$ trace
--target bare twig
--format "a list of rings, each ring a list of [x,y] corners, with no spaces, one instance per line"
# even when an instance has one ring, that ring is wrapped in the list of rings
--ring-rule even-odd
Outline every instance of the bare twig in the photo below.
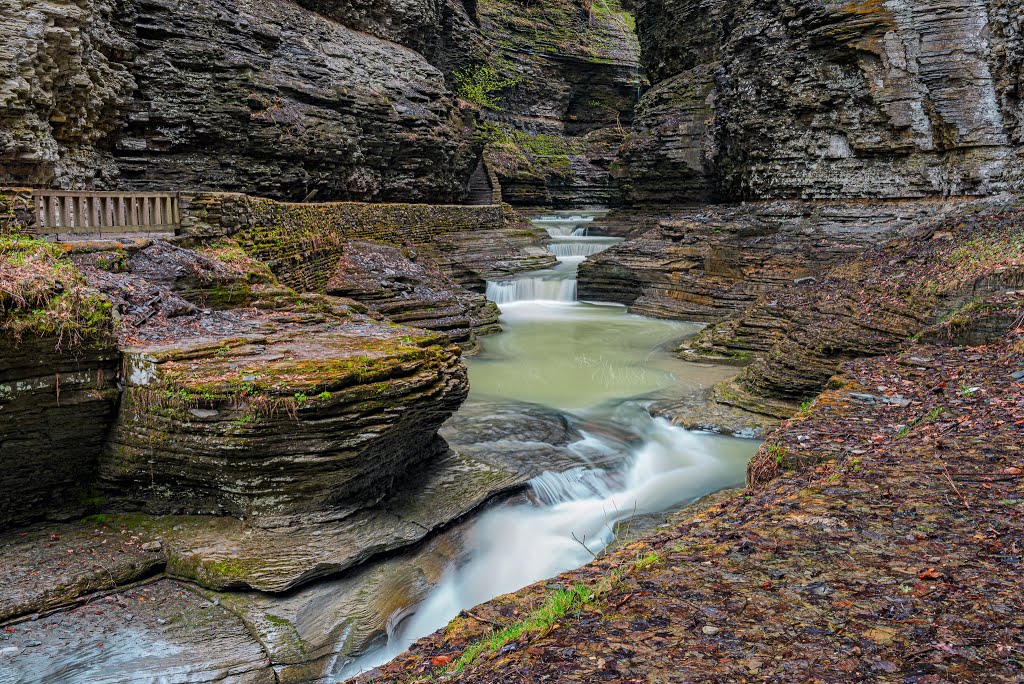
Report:
[[[947,481],[963,504],[966,509],[970,510],[970,505],[967,499],[959,490],[950,475],[947,467],[943,463],[942,468]]]
[[[469,617],[479,622],[491,625],[500,629],[505,629],[507,625],[504,625],[496,621],[485,618],[469,610],[463,610],[462,612],[466,614]]]
[[[583,536],[583,540],[581,540],[576,536],[575,532],[572,532],[571,535],[574,540],[578,543],[596,560],[599,556],[589,548],[585,543],[586,535]]]

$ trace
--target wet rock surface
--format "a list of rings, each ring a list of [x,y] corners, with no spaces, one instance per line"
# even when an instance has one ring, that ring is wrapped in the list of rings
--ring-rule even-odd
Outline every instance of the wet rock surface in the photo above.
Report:
[[[0,567],[5,578],[5,589],[0,595],[0,621],[42,613],[88,599],[96,592],[111,591],[159,573],[167,563],[165,554],[141,549],[143,542],[139,535],[125,528],[111,528],[102,516],[80,522],[38,526],[19,532],[8,532],[0,535]]]
[[[276,680],[265,653],[241,620],[222,606],[213,604],[190,586],[168,580],[161,581],[98,599],[86,606],[20,623],[7,629],[3,641],[4,647],[18,650],[0,660],[0,676],[6,681],[60,681],[84,684],[123,682],[128,669],[136,679],[198,683],[229,681],[244,684],[271,684]]]

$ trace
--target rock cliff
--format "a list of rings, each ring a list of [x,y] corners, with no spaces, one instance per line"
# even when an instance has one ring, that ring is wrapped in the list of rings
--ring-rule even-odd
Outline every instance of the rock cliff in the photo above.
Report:
[[[525,3],[514,0],[481,0],[477,5],[482,34],[494,55],[487,67],[457,73],[460,94],[484,106],[480,134],[488,143],[486,158],[499,178],[505,200],[517,205],[550,206],[618,205],[623,199],[608,170],[632,120],[633,107],[643,81],[633,15],[617,0],[553,0],[540,3]]]
[[[119,358],[109,303],[88,286],[59,246],[0,237],[0,425],[4,426],[0,442],[0,457],[5,465],[0,474],[0,529],[45,516],[64,517],[80,515],[99,499],[95,484],[97,455],[115,415]]]
[[[423,55],[389,40],[400,38],[419,47],[415,34],[445,35],[445,27],[466,29],[465,10],[453,5],[446,21],[441,10],[384,28],[356,8],[334,3],[167,2],[153,0],[125,3],[87,0],[75,3],[40,3],[29,8],[6,0],[0,7],[0,182],[66,187],[240,190],[299,200],[315,192],[319,199],[455,200],[463,196],[469,175],[479,155],[444,77]],[[378,29],[379,37],[348,28],[343,20],[358,29]]]
[[[985,194],[1020,186],[1022,178],[1022,138],[1021,71],[1024,52],[1020,30],[1021,3],[1012,0],[823,2],[819,0],[775,0],[765,3],[706,0],[641,0],[636,10],[644,64],[653,84],[637,108],[635,131],[623,147],[617,172],[629,198],[637,202],[790,197],[914,197],[948,194]]]

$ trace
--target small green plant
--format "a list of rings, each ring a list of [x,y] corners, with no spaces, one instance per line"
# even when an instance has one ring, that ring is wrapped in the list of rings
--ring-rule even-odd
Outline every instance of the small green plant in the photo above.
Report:
[[[559,589],[550,595],[544,605],[523,619],[487,637],[472,643],[465,649],[460,657],[442,670],[434,673],[434,677],[461,673],[483,653],[495,653],[508,643],[517,639],[525,633],[533,631],[542,632],[550,628],[559,620],[574,610],[579,611],[583,606],[593,602],[597,596],[593,590],[581,584],[577,584],[568,589]]]
[[[901,426],[896,435],[896,438],[902,438],[907,436],[911,430],[919,425],[936,420],[945,410],[943,406],[935,406],[928,413],[912,420],[905,425]]]
[[[776,463],[781,465],[788,452],[786,448],[777,444],[767,446],[766,451],[767,454],[775,459]]]
[[[293,395],[296,403],[301,405],[307,401],[309,397],[305,393],[301,392],[298,392]]]
[[[660,566],[664,564],[664,560],[662,556],[655,552],[651,552],[646,555],[637,559],[634,563],[634,567],[638,570],[644,570]]]
[[[501,92],[519,83],[519,77],[505,77],[501,74],[491,65],[485,65],[475,68],[471,67],[455,72],[456,92],[459,97],[464,100],[480,107],[484,107],[497,111],[501,110],[499,103]]]

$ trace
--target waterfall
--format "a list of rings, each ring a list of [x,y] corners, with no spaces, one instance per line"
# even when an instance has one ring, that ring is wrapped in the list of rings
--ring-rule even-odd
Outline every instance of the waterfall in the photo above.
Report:
[[[582,239],[555,241],[547,245],[547,249],[557,256],[563,257],[567,256],[572,257],[586,257],[591,256],[607,249],[619,240],[604,238],[586,238]]]
[[[542,216],[535,220],[536,223],[582,223],[591,222],[594,220],[594,216],[571,215],[569,216]]]
[[[536,505],[524,504],[493,509],[479,518],[468,536],[471,558],[464,566],[452,568],[414,614],[391,634],[387,646],[349,664],[340,674],[342,680],[391,659],[418,638],[445,626],[459,611],[586,563],[615,538],[615,524],[635,515],[656,512],[697,497],[707,491],[730,481],[729,469],[715,454],[704,436],[681,429],[665,421],[636,412],[645,439],[618,478],[619,485],[610,484],[613,474],[602,470],[579,467],[560,473],[546,472],[529,482]]]
[[[528,277],[505,281],[488,281],[486,285],[486,297],[499,305],[517,302],[530,301],[576,302],[576,280],[568,278],[550,279],[543,277]]]
[[[621,238],[599,237],[573,237],[569,235],[579,222],[580,217],[573,217],[575,222],[545,227],[553,240],[546,248],[558,258],[559,266],[532,272],[526,275],[503,281],[488,281],[486,285],[486,297],[499,305],[530,301],[545,302],[576,302],[576,275],[579,264],[587,257],[596,254],[621,241]]]
[[[534,224],[545,229],[552,238],[587,235],[588,229],[580,225],[593,222],[595,216],[590,216],[572,215],[563,217],[559,216],[545,216],[533,220]]]

